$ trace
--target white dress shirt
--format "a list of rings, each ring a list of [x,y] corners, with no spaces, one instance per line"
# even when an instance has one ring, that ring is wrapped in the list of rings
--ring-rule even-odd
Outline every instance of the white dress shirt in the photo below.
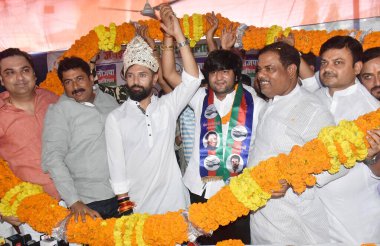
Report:
[[[380,182],[379,178],[374,175],[367,166],[362,163],[357,163],[355,167],[348,170],[348,174],[318,189],[318,192],[327,210],[330,227],[330,235],[334,241],[339,242],[349,243],[353,245],[359,245],[366,242],[380,243],[380,196],[377,191],[377,187]],[[317,91],[317,96],[323,100],[324,104],[328,106],[335,119],[336,123],[344,119],[353,120],[361,115],[375,110],[380,106],[380,102],[372,96],[362,84],[356,80],[355,84],[343,90],[335,92],[331,97],[327,88],[323,88]]]
[[[335,124],[331,114],[314,95],[297,85],[294,90],[284,96],[275,96],[273,100],[270,100],[259,116],[259,123],[253,150],[250,159],[249,166],[255,166],[261,161],[276,156],[281,153],[289,153],[294,145],[302,145],[316,137],[321,128]],[[328,242],[328,229],[326,213],[320,200],[315,192],[315,188],[310,188],[300,195],[296,195],[290,187],[283,198],[269,200],[266,206],[251,214],[250,226],[251,228],[251,240],[256,244],[278,243],[291,244],[312,244]]]
[[[195,126],[194,145],[192,155],[189,163],[183,178],[186,186],[191,192],[200,196],[205,190],[205,198],[208,199],[221,189],[225,184],[224,180],[211,181],[204,183],[201,178],[200,173],[200,168],[199,163],[200,159],[199,155],[200,137],[200,122],[202,111],[203,101],[206,94],[205,88],[200,88],[191,100],[189,105],[193,108],[195,115]],[[214,104],[221,118],[228,114],[232,107],[235,96],[235,91],[231,92],[223,100],[219,100],[214,94]],[[266,102],[257,96],[252,87],[242,85],[252,94],[254,103],[254,109],[251,142],[252,144],[255,136],[255,130],[257,125],[259,112]],[[222,125],[223,141],[223,148],[225,151],[229,123]],[[250,149],[252,147],[251,143]]]
[[[202,75],[200,72],[200,78],[195,78],[183,71],[182,76],[182,83],[170,93],[159,98],[152,96],[151,101],[144,113],[137,102],[129,99],[117,109],[110,113],[106,123],[106,135],[108,156],[112,188],[116,194],[128,193],[132,201],[137,204],[133,212],[159,214],[180,209],[185,209],[189,203],[189,194],[182,181],[182,176],[176,158],[174,148],[176,121],[179,115],[199,87]]]

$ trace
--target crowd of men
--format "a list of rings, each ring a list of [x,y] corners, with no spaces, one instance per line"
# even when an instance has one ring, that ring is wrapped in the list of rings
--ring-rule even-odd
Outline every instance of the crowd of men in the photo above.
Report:
[[[46,192],[70,209],[75,220],[86,221],[86,214],[94,219],[128,216],[132,213],[160,214],[187,208],[190,203],[205,202],[245,168],[257,165],[261,161],[282,153],[288,154],[294,145],[302,145],[316,137],[323,127],[335,125],[342,120],[352,120],[361,115],[378,109],[380,105],[380,47],[365,50],[357,40],[348,36],[337,36],[325,41],[320,50],[320,70],[314,75],[316,65],[294,48],[294,40],[285,39],[266,46],[259,51],[256,78],[252,87],[243,83],[242,64],[243,55],[232,48],[236,40],[235,30],[228,26],[223,29],[220,50],[212,38],[219,24],[215,15],[207,16],[211,26],[206,36],[210,51],[201,72],[196,63],[188,42],[172,9],[164,4],[160,9],[161,25],[164,35],[160,56],[145,27],[140,28],[137,35],[129,43],[123,56],[123,73],[130,98],[120,106],[113,97],[102,92],[95,83],[89,64],[78,57],[66,57],[59,62],[58,76],[66,92],[59,97],[36,86],[35,68],[31,56],[15,47],[0,52],[0,81],[7,91],[0,93],[0,156],[5,159],[16,176],[25,181],[41,185]],[[198,239],[200,244],[212,244],[225,239],[240,239],[246,244],[316,244],[340,242],[355,244],[367,242],[380,242],[380,157],[380,130],[375,129],[367,132],[369,147],[367,158],[350,169],[341,167],[338,173],[333,175],[327,172],[316,175],[317,184],[298,196],[285,180],[278,181],[282,189],[272,191],[272,199],[262,208]],[[183,65],[183,74],[176,73],[174,56],[175,44],[180,52]],[[185,151],[181,171],[175,152],[175,146],[183,143]],[[0,220],[15,226],[27,227],[17,217],[1,216]],[[157,82],[164,89],[165,95],[158,97],[151,92]],[[175,132],[178,123],[181,133],[179,139]]]

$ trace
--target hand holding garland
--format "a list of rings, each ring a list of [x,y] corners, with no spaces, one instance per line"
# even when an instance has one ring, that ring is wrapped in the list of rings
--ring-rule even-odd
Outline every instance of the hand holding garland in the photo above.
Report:
[[[367,131],[367,140],[370,146],[369,150],[368,148],[368,153],[367,158],[363,161],[368,167],[376,176],[380,177],[380,130],[376,129],[372,130]]]
[[[78,201],[76,202],[70,206],[71,213],[74,215],[74,219],[76,223],[78,222],[78,218],[80,215],[82,222],[86,222],[86,215],[88,215],[94,219],[94,220],[97,218],[102,218],[100,214],[97,211],[93,210],[87,206],[87,205],[80,201]]]

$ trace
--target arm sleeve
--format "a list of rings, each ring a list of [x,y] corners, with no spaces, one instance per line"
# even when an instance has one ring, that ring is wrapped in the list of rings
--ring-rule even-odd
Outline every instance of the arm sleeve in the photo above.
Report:
[[[318,187],[322,187],[327,184],[348,174],[349,170],[342,165],[341,164],[340,169],[337,173],[333,174],[331,174],[326,171],[322,172],[321,174],[315,175],[317,182],[316,186]]]
[[[113,190],[116,195],[121,194],[127,193],[130,187],[130,183],[127,177],[126,163],[125,160],[122,137],[121,133],[114,115],[110,114],[107,118],[105,128],[105,133],[107,145],[107,150],[108,162],[111,180],[111,185]]]
[[[180,116],[179,115],[192,98],[199,87],[202,79],[204,78],[202,73],[199,70],[199,76],[200,77],[196,78],[190,75],[185,71],[183,71],[182,74],[182,83],[181,83],[174,89],[172,93],[167,94],[166,97],[170,105],[173,105],[175,112],[176,117]]]
[[[309,91],[310,92],[314,93],[316,91],[321,88],[320,84],[318,82],[316,75],[313,76],[305,79],[300,80],[302,81],[302,87]]]
[[[50,106],[46,115],[44,125],[42,147],[42,167],[45,172],[49,172],[61,197],[69,207],[74,203],[80,200],[71,175],[69,170],[65,162],[65,157],[68,153],[70,138],[70,132],[64,112],[55,106]]]

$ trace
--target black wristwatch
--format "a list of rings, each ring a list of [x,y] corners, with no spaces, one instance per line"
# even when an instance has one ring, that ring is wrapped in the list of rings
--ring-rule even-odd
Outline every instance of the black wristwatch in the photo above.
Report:
[[[378,156],[376,154],[373,158],[369,159],[366,159],[362,162],[368,166],[370,166],[376,163],[377,159],[376,157]]]

